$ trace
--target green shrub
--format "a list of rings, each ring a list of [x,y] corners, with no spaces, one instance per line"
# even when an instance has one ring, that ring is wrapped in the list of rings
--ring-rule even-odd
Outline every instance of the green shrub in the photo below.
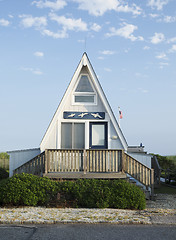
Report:
[[[144,209],[146,205],[145,195],[138,187],[127,182],[123,180],[108,180],[86,179],[81,179],[74,182],[68,182],[70,181],[60,183],[60,191],[67,196],[67,199],[71,200],[75,200],[77,204],[77,207],[96,208],[107,208],[132,209]]]
[[[109,180],[87,179],[81,179],[74,181],[70,181],[56,182],[51,180],[47,178],[43,178],[39,177],[29,174],[19,174],[21,175],[16,175],[0,184],[0,204],[3,205],[9,204],[18,206],[23,205],[32,206],[43,205],[47,206],[72,207],[99,208],[104,208],[139,209],[144,209],[146,203],[144,194],[138,187],[131,184],[123,180]],[[58,192],[60,194],[60,198],[58,200],[56,197]]]
[[[0,180],[4,179],[9,177],[9,173],[5,170],[6,169],[0,168]]]
[[[31,174],[26,174],[22,173],[24,174],[20,174],[14,175],[11,179],[10,177],[7,181],[0,184],[0,204],[3,205],[7,204],[20,206],[21,205],[33,206],[40,205],[45,205],[54,198],[57,192],[57,183],[48,179],[49,178],[43,178],[35,176]]]

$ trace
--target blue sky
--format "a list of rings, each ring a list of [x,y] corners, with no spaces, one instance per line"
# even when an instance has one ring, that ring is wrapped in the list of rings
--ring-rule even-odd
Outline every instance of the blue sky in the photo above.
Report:
[[[130,0],[126,1],[120,0],[34,0],[0,0],[0,107],[1,111],[0,132],[0,152],[5,151],[38,147],[45,132],[82,56],[83,52],[86,51],[113,110],[118,118],[118,105],[124,115],[120,125],[129,145],[138,145],[142,142],[148,152],[170,155],[176,154],[176,0]]]

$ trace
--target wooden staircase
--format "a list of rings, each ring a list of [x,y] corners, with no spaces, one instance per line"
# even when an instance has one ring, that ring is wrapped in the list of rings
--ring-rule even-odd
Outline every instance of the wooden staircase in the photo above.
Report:
[[[29,173],[40,176],[46,176],[50,178],[57,179],[65,179],[88,178],[112,179],[121,178],[126,179],[128,174],[146,187],[146,189],[150,191],[151,196],[155,195],[154,194],[154,170],[147,167],[126,153],[122,150],[115,150],[117,149],[109,150],[86,150],[78,149],[74,150],[62,149],[48,149],[26,163],[14,170],[14,174],[21,173]]]

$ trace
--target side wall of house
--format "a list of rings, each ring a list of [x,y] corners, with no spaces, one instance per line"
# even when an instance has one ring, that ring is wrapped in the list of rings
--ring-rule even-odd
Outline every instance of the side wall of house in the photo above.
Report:
[[[30,160],[39,154],[40,154],[40,149],[38,148],[34,148],[36,149],[29,149],[25,150],[13,151],[8,152],[8,153],[10,156],[9,173],[9,177],[12,177],[13,175],[13,170],[17,168]]]
[[[143,164],[148,167],[151,168],[151,159],[153,156],[149,154],[141,153],[129,153],[128,151],[128,154]]]

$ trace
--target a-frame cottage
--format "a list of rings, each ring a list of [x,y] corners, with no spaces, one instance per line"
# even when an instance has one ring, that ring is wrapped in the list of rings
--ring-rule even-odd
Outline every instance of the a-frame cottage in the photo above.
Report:
[[[152,156],[145,153],[142,147],[129,147],[110,106],[91,64],[86,53],[84,53],[68,87],[40,144],[40,149],[34,149],[15,151],[9,152],[10,156],[10,177],[15,173],[27,172],[42,176],[47,176],[50,178],[64,179],[87,178],[101,178],[105,179],[124,178],[131,176],[141,183],[153,194],[154,172],[151,168],[151,160]]]

